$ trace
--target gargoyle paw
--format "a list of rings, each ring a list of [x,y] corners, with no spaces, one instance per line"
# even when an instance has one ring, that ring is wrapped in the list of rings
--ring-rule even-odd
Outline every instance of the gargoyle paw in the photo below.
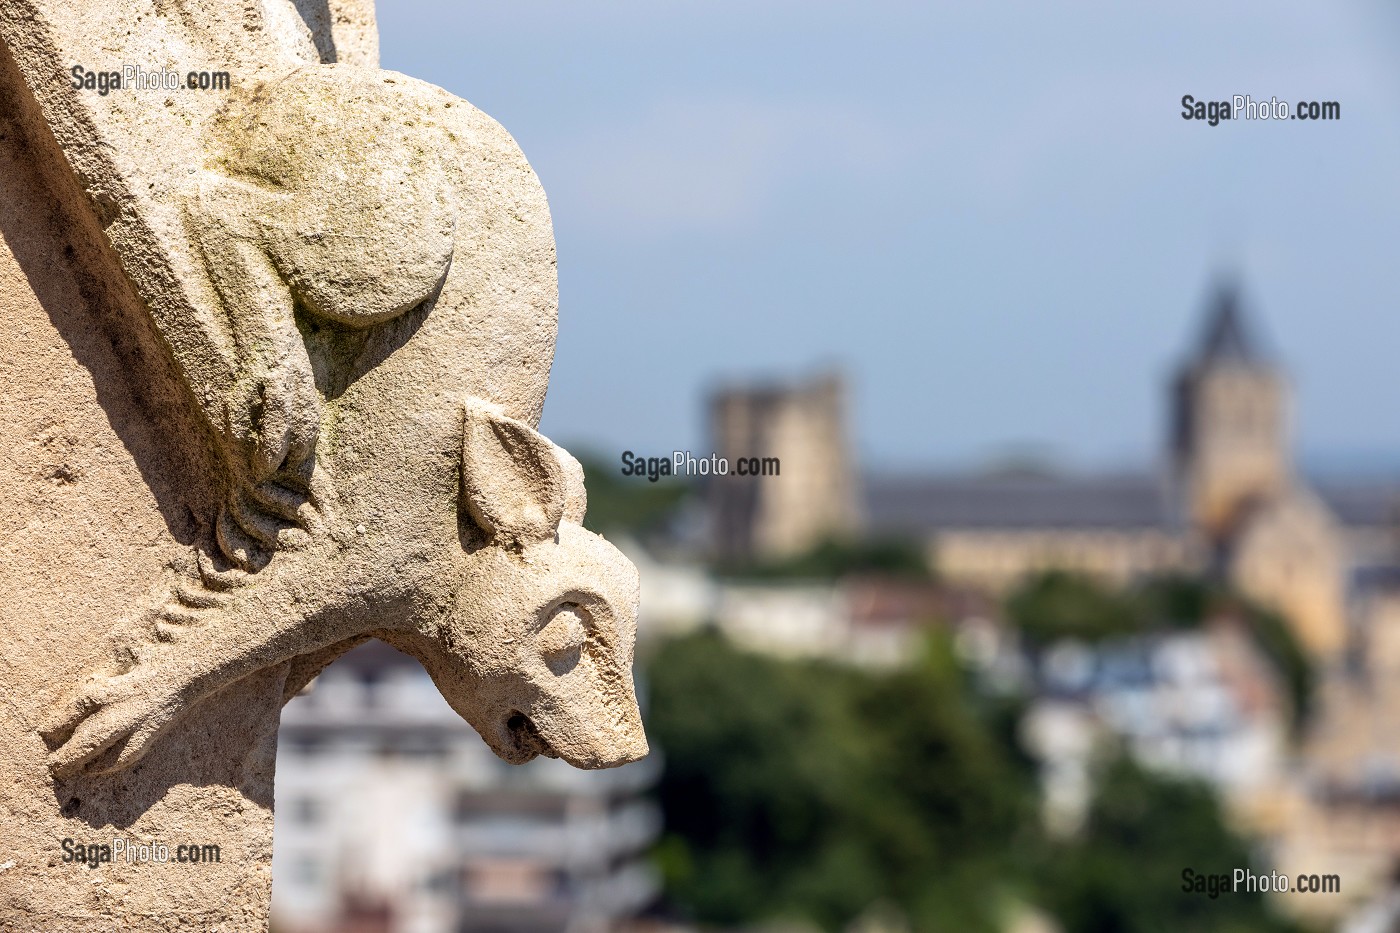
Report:
[[[39,731],[52,748],[47,764],[57,778],[66,779],[82,774],[102,774],[126,768],[142,757],[156,737],[177,717],[178,707],[170,695],[152,683],[144,668],[139,667],[127,673],[113,676],[91,675],[75,694],[55,705]]]
[[[310,529],[316,522],[315,510],[307,498],[270,481],[254,486],[239,486],[232,491],[221,511],[216,528],[221,552],[245,570],[257,570],[277,550],[296,550],[310,542]]]

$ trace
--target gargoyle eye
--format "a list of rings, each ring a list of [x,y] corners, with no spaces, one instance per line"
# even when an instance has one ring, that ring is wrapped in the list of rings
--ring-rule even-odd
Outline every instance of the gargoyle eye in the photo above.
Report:
[[[577,665],[587,638],[589,617],[585,609],[575,603],[563,603],[556,608],[548,621],[537,635],[537,648],[551,671],[558,676],[567,673]]]

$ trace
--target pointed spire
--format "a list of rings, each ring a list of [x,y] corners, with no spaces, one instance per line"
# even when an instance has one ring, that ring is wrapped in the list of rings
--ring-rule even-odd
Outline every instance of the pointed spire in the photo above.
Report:
[[[1265,358],[1252,338],[1245,323],[1238,286],[1233,280],[1227,280],[1217,287],[1207,318],[1207,323],[1197,356],[1198,361],[1204,363],[1224,362],[1245,363],[1264,363]]]

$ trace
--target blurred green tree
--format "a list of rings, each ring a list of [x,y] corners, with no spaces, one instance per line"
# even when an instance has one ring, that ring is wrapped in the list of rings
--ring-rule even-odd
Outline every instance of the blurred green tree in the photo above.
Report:
[[[1184,890],[1183,871],[1204,875],[1229,875],[1236,867],[1255,870],[1247,845],[1227,829],[1220,808],[1209,786],[1196,782],[1164,777],[1147,772],[1125,757],[1110,760],[1102,775],[1082,834],[1071,841],[1050,844],[1037,877],[1040,883],[1038,902],[1068,930],[1089,933],[1171,933],[1186,930],[1210,933],[1301,931],[1300,927],[1274,913],[1258,893],[1226,891],[1213,898],[1206,893]]]
[[[1181,891],[1181,870],[1216,871],[1248,866],[1246,845],[1226,829],[1208,788],[1154,777],[1120,761],[1108,769],[1081,839],[1054,842],[1041,833],[1034,768],[1014,741],[1015,704],[981,697],[956,663],[947,637],[935,633],[924,656],[906,669],[879,673],[830,663],[784,659],[739,651],[713,632],[671,639],[643,660],[651,690],[647,725],[666,762],[658,792],[666,830],[656,854],[670,905],[697,922],[726,928],[787,919],[837,931],[874,908],[904,917],[912,931],[994,931],[1026,903],[1043,907],[1069,932],[1287,930],[1256,897],[1226,895],[1214,900]]]
[[[716,571],[722,576],[735,579],[764,580],[835,580],[853,574],[867,574],[915,580],[932,580],[933,574],[923,551],[915,541],[900,538],[850,539],[828,538],[801,554],[789,558],[766,561],[747,561],[717,566]]]
[[[1134,633],[1139,622],[1130,601],[1085,575],[1062,570],[1052,570],[1026,578],[1006,600],[1006,616],[1035,649],[1059,640],[1070,639],[1093,642]]]
[[[706,923],[735,924],[788,917],[839,930],[880,898],[908,914],[915,929],[932,929],[937,916],[945,929],[996,930],[1008,886],[1002,871],[1008,850],[1035,824],[1032,775],[1003,751],[965,694],[945,641],[915,668],[882,676],[835,664],[783,660],[738,651],[714,634],[671,640],[646,664],[652,691],[647,723],[667,762],[659,793],[668,829],[658,857],[672,900]]]

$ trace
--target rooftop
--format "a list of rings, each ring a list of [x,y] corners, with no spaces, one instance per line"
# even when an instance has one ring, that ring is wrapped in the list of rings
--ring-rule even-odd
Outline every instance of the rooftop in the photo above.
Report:
[[[941,528],[982,529],[1054,528],[1058,529],[1095,528],[1133,529],[1174,527],[1178,524],[1163,482],[1148,474],[1097,476],[1030,476],[985,474],[941,476],[872,477],[865,485],[866,514],[873,530],[898,533],[919,533]]]
[[[1205,329],[1193,360],[1199,363],[1211,363],[1226,362],[1252,364],[1266,363],[1267,359],[1247,324],[1238,285],[1233,282],[1225,282],[1217,288],[1207,315]]]
[[[1166,481],[1147,472],[1119,474],[1040,475],[968,474],[921,476],[873,476],[865,484],[865,509],[872,531],[901,534],[922,534],[937,529],[1150,529],[1179,530],[1185,517],[1175,506]],[[1400,520],[1400,481],[1341,482],[1334,480],[1312,486],[1343,525],[1355,527],[1383,526]]]

